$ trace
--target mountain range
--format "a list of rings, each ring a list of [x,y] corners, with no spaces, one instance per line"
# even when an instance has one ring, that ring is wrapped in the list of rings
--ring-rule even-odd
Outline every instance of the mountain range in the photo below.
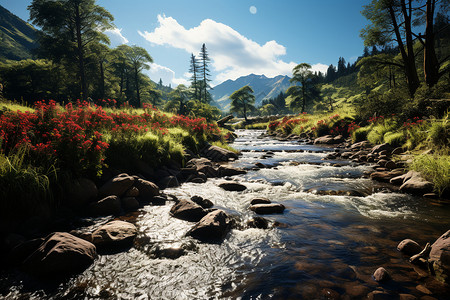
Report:
[[[13,14],[0,5],[0,61],[8,60],[19,60],[32,58],[31,50],[36,48],[37,30],[32,26]]]
[[[264,75],[259,75],[252,74],[240,77],[235,80],[228,80],[214,87],[210,92],[216,104],[223,110],[229,110],[231,101],[229,97],[233,92],[248,84],[254,90],[255,100],[255,106],[259,106],[264,99],[274,98],[281,92],[285,92],[291,84],[289,81],[290,77],[286,76],[280,75],[273,78],[269,78]]]

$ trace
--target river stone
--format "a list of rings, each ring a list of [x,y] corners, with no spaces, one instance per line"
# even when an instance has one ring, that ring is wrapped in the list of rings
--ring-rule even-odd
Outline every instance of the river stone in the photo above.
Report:
[[[397,249],[399,251],[406,255],[411,256],[412,256],[421,252],[422,251],[422,247],[416,242],[410,239],[405,239],[398,244]]]
[[[324,135],[326,136],[319,137],[314,140],[314,144],[335,144],[336,142],[333,136],[329,135]]]
[[[208,158],[215,162],[224,162],[229,160],[233,158],[234,159],[238,159],[238,155],[235,153],[229,150],[216,146],[212,146],[206,147],[202,152],[203,155]]]
[[[388,151],[392,151],[390,150],[392,149],[390,145],[386,143],[378,145],[377,145],[372,148],[370,152],[371,153],[378,153],[384,150]]]
[[[136,236],[137,234],[137,229],[132,223],[116,220],[108,223],[100,227],[92,233],[92,243],[98,247],[122,246],[131,244]]]
[[[391,170],[395,169],[397,168],[397,164],[394,162],[390,160],[385,163],[385,167]]]
[[[167,198],[163,197],[165,196],[160,195],[158,196],[156,196],[151,199],[151,201],[152,205],[161,206],[166,204]]]
[[[389,274],[385,268],[381,267],[380,267],[374,272],[373,276],[374,280],[378,282],[383,282],[387,281],[391,278]]]
[[[121,201],[122,207],[126,210],[134,210],[140,207],[139,202],[135,197],[125,197],[121,199]]]
[[[205,242],[212,241],[217,241],[223,239],[226,235],[231,229],[231,220],[227,214],[222,210],[216,210],[209,213],[200,220],[187,234],[197,239]]]
[[[247,187],[241,184],[233,182],[226,182],[219,184],[220,185],[218,186],[227,191],[243,191],[247,189]]]
[[[398,299],[398,296],[384,291],[376,290],[374,291],[369,293],[365,299],[372,300],[390,300],[390,299],[394,300]]]
[[[100,197],[110,196],[113,195],[121,197],[133,184],[135,180],[133,177],[123,173],[111,179],[102,186],[99,188],[98,193]]]
[[[190,200],[197,204],[201,206],[201,207],[205,209],[210,208],[214,206],[213,202],[208,199],[205,199],[199,196],[192,196]]]
[[[245,174],[248,172],[240,168],[238,168],[227,166],[220,166],[218,170],[220,178],[221,177],[232,176]]]
[[[267,229],[268,227],[268,222],[265,218],[259,217],[258,216],[251,219],[247,222],[247,226],[251,228]]]
[[[92,180],[85,178],[80,178],[72,181],[66,188],[66,193],[67,197],[66,197],[65,201],[71,208],[78,209],[87,205],[88,203],[96,198],[98,194],[98,190],[95,184]]]
[[[263,197],[259,197],[257,198],[253,198],[250,203],[252,204],[250,205],[261,204],[269,204],[272,202],[268,199]]]
[[[87,268],[94,260],[97,256],[96,248],[94,244],[74,236],[65,232],[56,232],[47,236],[44,241],[37,250],[34,251],[23,263],[24,267],[32,273],[56,278],[80,272]]]
[[[341,154],[341,158],[346,159],[350,158],[353,154],[352,152],[345,152]]]
[[[260,162],[256,162],[258,163],[255,163],[255,167],[262,169],[263,168],[264,168],[268,167],[264,164]]]
[[[389,182],[393,177],[393,176],[390,172],[386,171],[382,171],[378,172],[373,172],[370,176],[371,179],[382,182]]]
[[[121,202],[119,198],[119,197],[112,195],[113,196],[109,196],[102,199],[97,202],[91,203],[88,208],[88,210],[90,214],[98,216],[109,215],[115,215],[120,213],[121,211]]]
[[[413,194],[422,195],[431,192],[433,189],[433,184],[422,177],[420,173],[416,172],[413,172],[411,177],[403,183],[400,187],[400,191]]]
[[[414,296],[415,295],[407,294],[399,294],[399,300],[415,300],[418,298]]]
[[[158,182],[158,186],[162,189],[177,187],[180,185],[177,178],[176,177],[171,175],[163,178]]]
[[[429,261],[433,263],[433,268],[435,272],[437,279],[442,282],[450,283],[450,230],[445,233],[434,242],[431,247],[431,251],[429,255]]]
[[[197,204],[192,201],[184,199],[180,199],[178,203],[174,204],[170,211],[170,213],[173,217],[184,220],[193,222],[197,222],[203,218],[207,213],[201,206]]]
[[[154,197],[159,195],[159,189],[157,185],[152,182],[139,178],[135,181],[134,185],[139,191],[139,197],[145,200],[150,200]]]
[[[131,188],[127,190],[124,196],[127,197],[138,197],[139,195],[139,190],[134,186],[131,187]]]
[[[329,288],[323,288],[321,291],[321,295],[320,299],[331,300],[337,300],[341,299],[341,297],[339,293],[334,290],[333,290]]]
[[[271,203],[273,204],[258,204],[252,205],[250,206],[250,210],[251,210],[258,214],[276,214],[283,213],[284,209],[285,211],[285,206],[281,204]]]

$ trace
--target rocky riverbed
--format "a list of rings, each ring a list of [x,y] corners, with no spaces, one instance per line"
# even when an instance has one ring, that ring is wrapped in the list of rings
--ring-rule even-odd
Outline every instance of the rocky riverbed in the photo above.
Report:
[[[184,168],[168,167],[155,171],[142,167],[141,174],[116,174],[100,186],[81,178],[71,189],[73,207],[85,207],[88,214],[71,222],[66,230],[35,238],[10,234],[5,238],[9,247],[8,260],[10,266],[1,275],[0,295],[10,298],[100,298],[149,299],[159,298],[176,299],[235,298],[241,297],[327,299],[391,298],[396,299],[445,299],[449,292],[447,284],[449,243],[447,239],[450,210],[443,200],[429,200],[421,196],[430,192],[430,188],[420,175],[405,172],[403,165],[391,159],[397,150],[363,143],[352,145],[338,137],[324,137],[316,141],[296,136],[268,136],[262,131],[239,131],[233,146],[242,151],[242,156],[214,147],[205,148],[201,157],[191,159]],[[407,187],[413,183],[421,189]]]

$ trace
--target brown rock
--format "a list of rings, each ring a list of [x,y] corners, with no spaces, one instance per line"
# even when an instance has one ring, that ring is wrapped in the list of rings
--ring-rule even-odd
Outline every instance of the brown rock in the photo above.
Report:
[[[450,229],[440,237],[433,243],[431,247],[431,251],[429,255],[429,261],[433,264],[433,268],[435,272],[437,279],[442,282],[450,283]]]
[[[422,247],[416,242],[410,239],[406,239],[402,241],[401,241],[397,247],[397,250],[408,256],[412,256],[421,252],[422,251]]]
[[[132,224],[128,222],[121,221],[115,220],[117,221],[112,221],[100,227],[92,233],[92,243],[98,247],[102,247],[121,246],[128,245],[132,243],[137,234],[137,228]]]
[[[85,178],[79,178],[71,182],[66,188],[66,195],[67,195],[65,203],[66,203],[71,207],[77,209],[83,207],[96,198],[98,194],[98,190],[95,184],[92,180]]]
[[[199,240],[207,242],[210,241],[215,241],[223,239],[230,230],[231,228],[231,221],[227,214],[222,210],[216,210],[211,212],[202,218],[187,234]]]
[[[138,200],[134,197],[125,197],[121,199],[121,201],[122,207],[126,210],[134,210],[140,207]]]
[[[424,179],[418,172],[414,172],[411,177],[403,183],[400,187],[400,191],[402,191],[408,193],[422,195],[431,192],[433,189],[433,184],[430,182]]]
[[[90,214],[98,216],[109,215],[116,215],[120,213],[121,211],[121,202],[118,196],[109,196],[102,199],[97,202],[91,203],[88,208],[88,210]]]
[[[383,144],[374,146],[371,150],[370,152],[373,153],[378,153],[384,150],[391,151],[391,146],[389,144],[385,143]]]
[[[220,185],[218,186],[227,191],[243,191],[247,189],[247,187],[241,184],[233,182],[226,182],[219,184]]]
[[[30,255],[24,262],[24,267],[32,273],[56,278],[80,272],[87,268],[94,260],[97,256],[96,247],[91,243],[64,232],[56,232],[47,236],[41,246]]]
[[[210,208],[214,206],[213,202],[208,199],[205,199],[199,196],[192,196],[190,200],[197,204],[201,206],[201,207],[205,209]]]
[[[320,299],[329,300],[336,300],[340,299],[340,294],[337,292],[333,290],[328,288],[325,288],[321,290],[321,295]]]
[[[122,196],[133,184],[135,180],[132,176],[128,176],[127,174],[121,174],[113,178],[103,185],[98,191],[99,196],[102,197],[114,195],[115,196]]]
[[[387,272],[385,268],[381,267],[380,267],[374,272],[373,276],[374,280],[378,282],[385,282],[391,279],[391,277],[388,272]]]
[[[247,173],[245,170],[238,168],[226,166],[220,166],[218,170],[219,174],[220,177],[231,176],[246,174]]]
[[[385,163],[385,167],[391,170],[396,169],[397,167],[396,163],[390,160]]]
[[[251,210],[258,214],[276,214],[283,213],[284,209],[285,211],[285,206],[281,204],[276,204],[273,203],[269,204],[258,204],[252,205],[250,206],[250,210]]]
[[[149,200],[155,196],[159,196],[159,189],[157,185],[152,182],[139,178],[135,181],[134,185],[139,191],[139,197],[145,199],[145,200]]]
[[[418,298],[414,296],[415,295],[407,294],[399,294],[399,299],[402,300],[415,300]]]
[[[377,181],[384,182],[389,182],[393,177],[393,175],[389,172],[385,171],[381,171],[383,172],[375,172],[370,175],[370,178]]]
[[[139,195],[139,191],[136,187],[132,186],[129,190],[127,190],[124,196],[127,197],[138,197]]]
[[[268,227],[268,221],[265,219],[261,217],[254,217],[247,222],[247,226],[252,228],[267,229]]]
[[[268,199],[263,197],[257,197],[259,198],[255,198],[251,200],[251,205],[260,204],[269,204],[272,202]]]
[[[207,213],[201,206],[189,200],[182,199],[171,208],[170,213],[173,217],[184,220],[188,221],[197,222],[203,218]]]

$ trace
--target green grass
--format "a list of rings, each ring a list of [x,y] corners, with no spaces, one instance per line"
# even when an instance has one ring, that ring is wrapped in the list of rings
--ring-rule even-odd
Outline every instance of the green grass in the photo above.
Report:
[[[415,156],[411,165],[410,169],[420,172],[427,180],[431,181],[434,185],[435,192],[441,196],[449,193],[450,183],[450,157],[447,151],[440,153],[426,154]]]

